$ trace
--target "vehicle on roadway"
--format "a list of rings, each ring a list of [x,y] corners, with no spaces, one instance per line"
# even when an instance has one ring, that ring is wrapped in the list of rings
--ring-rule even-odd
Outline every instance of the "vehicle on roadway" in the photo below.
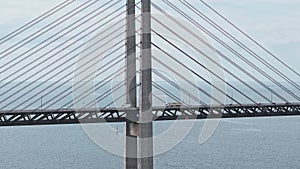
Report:
[[[166,107],[181,107],[182,105],[182,103],[180,102],[170,102],[172,103],[168,103],[167,102]]]

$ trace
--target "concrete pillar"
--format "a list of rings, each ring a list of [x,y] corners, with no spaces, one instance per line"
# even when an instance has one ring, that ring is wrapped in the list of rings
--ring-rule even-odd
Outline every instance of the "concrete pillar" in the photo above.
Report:
[[[151,46],[151,0],[142,0],[142,29],[141,52],[141,74],[140,81],[141,79],[140,93],[139,127],[139,153],[140,157],[138,163],[138,167],[141,169],[153,169],[153,142],[152,135],[153,137],[152,120],[152,79]]]
[[[127,13],[126,17],[127,21],[126,28],[126,81],[126,104],[128,108],[137,108],[136,89],[136,45],[135,26],[136,28],[135,21],[135,0],[127,0]],[[128,120],[125,125],[125,132],[126,132],[125,136],[124,169],[137,169],[137,132],[138,128],[137,121],[137,111],[127,111],[126,114]]]

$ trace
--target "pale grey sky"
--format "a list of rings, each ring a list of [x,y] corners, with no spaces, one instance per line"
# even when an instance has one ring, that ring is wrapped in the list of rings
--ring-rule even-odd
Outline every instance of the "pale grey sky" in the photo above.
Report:
[[[300,62],[300,58],[298,55],[300,52],[300,24],[299,20],[300,16],[300,1],[296,0],[254,0],[250,1],[246,0],[207,0],[206,2],[208,3],[246,32],[281,59],[291,66],[298,72],[300,72],[300,68],[298,65]],[[3,36],[41,14],[49,9],[63,1],[61,0],[53,0],[49,1],[45,0],[9,0],[11,1],[4,0],[0,0],[0,37]],[[191,0],[190,2],[196,5],[200,2],[196,0]],[[82,2],[81,0],[74,3]]]

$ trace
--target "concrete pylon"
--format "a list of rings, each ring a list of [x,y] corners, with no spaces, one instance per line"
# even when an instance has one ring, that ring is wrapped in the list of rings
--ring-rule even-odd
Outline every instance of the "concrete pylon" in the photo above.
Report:
[[[132,108],[131,111],[127,111],[126,117],[127,117],[126,127],[125,149],[124,168],[129,169],[153,169],[153,142],[152,135],[153,137],[152,118],[152,81],[151,40],[151,0],[142,0],[142,21],[141,54],[140,67],[141,71],[140,78],[140,91],[139,112],[134,108],[137,108],[136,89],[136,47],[135,24],[135,0],[127,0],[127,18],[126,31],[127,33],[126,42],[126,101],[127,107]],[[140,116],[136,116],[138,112]]]

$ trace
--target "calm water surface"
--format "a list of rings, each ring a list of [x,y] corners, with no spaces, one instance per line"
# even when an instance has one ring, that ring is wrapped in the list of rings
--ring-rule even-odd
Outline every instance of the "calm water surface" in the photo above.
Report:
[[[233,119],[223,119],[215,132],[209,140],[203,144],[199,144],[199,136],[204,120],[197,121],[188,136],[184,139],[175,147],[171,150],[161,155],[155,156],[155,168],[164,169],[172,168],[176,169],[191,168],[199,169],[203,168],[220,169],[226,168],[265,169],[300,169],[300,116],[292,117],[253,118]],[[123,159],[102,149],[89,139],[83,130],[80,125],[59,125],[55,126],[36,126],[14,127],[0,127],[0,169],[98,169],[123,168]],[[154,128],[156,134],[168,128],[173,122],[154,122]],[[119,123],[110,125],[121,133],[123,129],[123,124]]]

